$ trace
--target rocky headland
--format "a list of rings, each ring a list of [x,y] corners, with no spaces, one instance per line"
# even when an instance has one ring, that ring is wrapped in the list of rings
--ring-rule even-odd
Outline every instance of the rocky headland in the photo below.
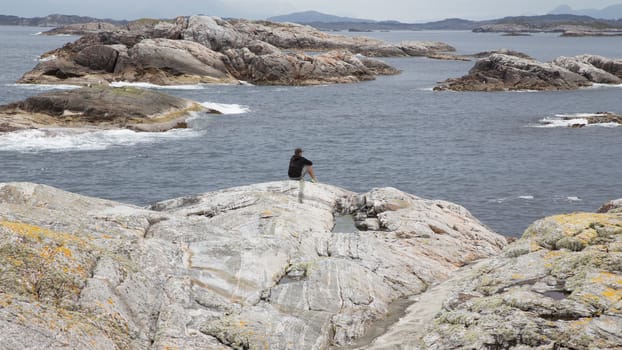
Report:
[[[218,113],[192,101],[154,91],[129,87],[119,88],[113,88],[105,86],[93,86],[74,90],[49,92],[30,97],[22,101],[0,107],[0,133],[28,129],[51,128],[114,129],[129,129],[137,131],[149,131],[154,132],[165,131],[175,128],[187,128],[186,120],[194,113]]]
[[[550,217],[534,223],[520,239],[508,245],[506,239],[481,225],[466,209],[450,202],[427,200],[387,187],[359,195],[330,185],[307,184],[303,203],[298,201],[299,182],[285,181],[246,186],[159,202],[144,208],[73,194],[42,185],[27,183],[0,183],[0,242],[2,274],[0,281],[0,335],[7,348],[33,348],[45,343],[48,349],[79,347],[94,349],[323,349],[344,347],[366,349],[437,349],[460,348],[487,349],[613,349],[622,345],[622,217],[614,200],[602,214],[580,213]],[[345,232],[333,232],[334,224],[342,214],[357,226]]]
[[[242,20],[224,20],[217,17],[193,16],[178,18],[174,21],[143,20],[116,27],[112,31],[110,26],[99,23],[75,25],[65,29],[58,28],[52,33],[88,33],[76,41],[43,55],[39,64],[20,79],[19,83],[55,83],[86,84],[95,82],[106,83],[115,81],[146,82],[163,85],[207,83],[235,83],[242,81],[265,85],[306,85],[332,83],[346,83],[370,80],[379,75],[398,74],[396,69],[372,57],[423,56],[438,57],[443,53],[454,51],[454,47],[438,42],[406,42],[396,45],[373,39],[330,35],[310,27],[295,24]],[[322,54],[309,54],[315,51]]]
[[[541,90],[571,90],[591,86],[595,83],[604,84],[622,84],[622,60],[592,55],[583,55],[572,57],[559,57],[551,62],[541,62],[513,53],[511,54],[494,54],[479,60],[469,72],[463,77],[449,79],[439,84],[434,90],[473,91]]]

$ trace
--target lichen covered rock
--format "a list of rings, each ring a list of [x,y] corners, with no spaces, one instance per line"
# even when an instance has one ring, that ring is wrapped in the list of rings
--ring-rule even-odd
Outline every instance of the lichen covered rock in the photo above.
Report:
[[[419,312],[426,305],[414,304],[403,319],[386,335],[376,340],[372,349],[395,349],[400,348],[443,349],[463,348],[474,349],[617,349],[622,345],[622,217],[618,214],[576,213],[550,217],[538,221],[528,228],[522,238],[508,246],[500,256],[482,261],[456,273],[450,279],[420,297],[423,302],[435,296],[444,301],[434,312],[429,312],[424,320]],[[407,333],[409,325],[417,324],[417,320],[428,327]]]

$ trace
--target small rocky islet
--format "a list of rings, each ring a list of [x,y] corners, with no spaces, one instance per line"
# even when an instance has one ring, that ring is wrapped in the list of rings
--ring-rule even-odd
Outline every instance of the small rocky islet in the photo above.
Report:
[[[187,128],[186,120],[196,113],[220,113],[207,108],[196,102],[151,90],[131,87],[112,88],[107,86],[92,86],[74,90],[49,92],[30,97],[22,101],[0,107],[0,133],[17,131],[27,129],[54,128],[99,129],[128,129],[136,131],[161,132],[177,128]]]
[[[464,77],[447,79],[433,89],[440,91],[448,90],[455,91],[507,91],[526,90],[543,91],[572,90],[591,86],[595,84],[622,84],[622,60],[593,55],[583,55],[572,57],[559,57],[551,62],[539,62],[523,54],[506,52],[507,53],[494,53],[477,61],[471,70]]]
[[[240,187],[168,200],[140,207],[70,193],[51,187],[29,183],[0,183],[0,259],[3,270],[0,282],[0,335],[7,348],[34,348],[44,343],[51,349],[78,347],[93,349],[323,349],[343,347],[361,349],[589,349],[617,349],[622,343],[622,218],[619,200],[605,204],[599,213],[577,213],[554,216],[537,221],[514,243],[484,226],[463,207],[449,202],[423,199],[392,188],[379,188],[360,195],[331,185],[307,184],[303,203],[299,203],[298,181],[283,181]],[[332,232],[339,215],[351,216],[358,229],[342,232]],[[397,305],[404,309],[401,319],[383,323]]]

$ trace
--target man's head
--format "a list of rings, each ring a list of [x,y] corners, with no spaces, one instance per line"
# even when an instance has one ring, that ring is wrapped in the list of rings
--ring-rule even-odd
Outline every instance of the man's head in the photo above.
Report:
[[[304,151],[300,148],[296,148],[294,154],[297,156],[301,156],[303,152]]]

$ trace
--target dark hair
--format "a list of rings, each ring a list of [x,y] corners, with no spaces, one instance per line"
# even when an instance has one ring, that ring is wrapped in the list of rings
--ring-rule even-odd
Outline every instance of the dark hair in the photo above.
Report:
[[[300,148],[296,148],[294,153],[297,157],[298,156],[304,151]]]

